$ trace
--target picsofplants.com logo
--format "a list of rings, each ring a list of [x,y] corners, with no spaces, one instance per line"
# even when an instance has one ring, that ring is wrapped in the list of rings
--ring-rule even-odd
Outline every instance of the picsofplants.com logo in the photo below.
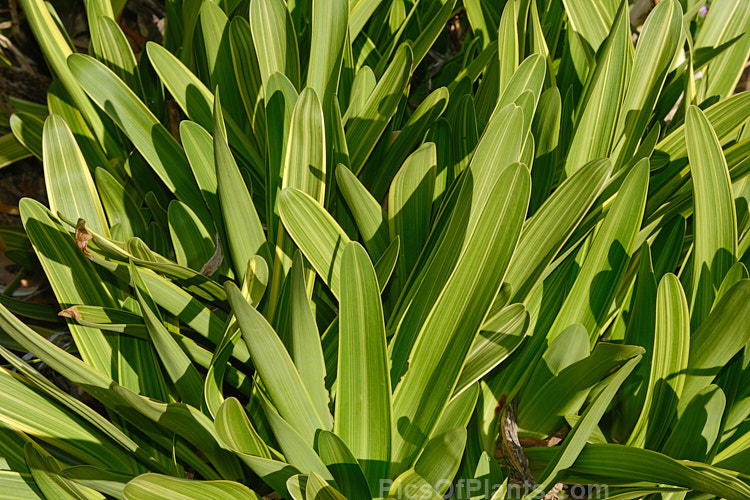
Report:
[[[506,492],[501,498],[514,499],[528,498],[533,499],[545,499],[548,492],[540,491],[536,492],[539,485],[511,483],[497,483],[491,479],[473,478],[451,481],[446,479],[440,480],[434,485],[423,483],[413,483],[399,484],[390,479],[384,479],[380,481],[380,493],[383,498],[387,497],[402,498],[412,500],[423,500],[434,498],[434,491],[444,492],[442,498],[447,499],[479,498],[488,499],[492,498],[499,489],[504,488]],[[564,487],[564,492],[556,488],[559,497],[576,499],[587,498],[609,498],[609,486],[602,484],[576,484]]]

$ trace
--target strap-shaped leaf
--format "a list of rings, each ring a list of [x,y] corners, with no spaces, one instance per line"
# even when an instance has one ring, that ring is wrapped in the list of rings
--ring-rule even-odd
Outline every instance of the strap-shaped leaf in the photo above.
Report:
[[[695,332],[690,337],[690,353],[686,379],[677,412],[682,411],[690,400],[713,380],[719,372],[750,339],[750,329],[744,327],[750,319],[750,280],[742,280],[727,291]],[[717,342],[718,335],[722,342]]]
[[[228,282],[226,286],[227,294],[248,347],[255,368],[272,402],[282,418],[294,426],[299,435],[312,447],[316,429],[326,428],[323,419],[317,412],[293,362],[281,340],[262,315],[248,303],[234,283]]]
[[[428,130],[445,110],[448,104],[448,90],[442,87],[433,92],[425,99],[409,118],[400,131],[383,159],[376,161],[370,161],[365,167],[360,176],[363,184],[367,185],[376,199],[382,199],[399,167],[407,158],[413,150],[423,142]]]
[[[396,275],[394,279],[396,290],[400,290],[407,279],[417,261],[429,234],[433,199],[437,158],[435,143],[426,143],[408,157],[394,178],[389,191],[388,200],[388,222],[391,240],[399,237],[403,245],[396,268]]]
[[[173,200],[168,207],[169,227],[170,234],[175,251],[176,260],[181,265],[199,271],[211,258],[215,250],[214,239],[206,230],[191,208],[178,200]]]
[[[726,403],[726,396],[719,386],[711,384],[695,395],[685,408],[681,416],[674,425],[661,450],[664,454],[680,460],[706,461],[711,453],[722,429],[722,417],[725,411]],[[701,435],[700,439],[694,438]]]
[[[359,463],[343,441],[336,434],[322,430],[317,436],[317,452],[330,471],[342,493],[350,500],[371,500],[370,490]]]
[[[332,100],[337,91],[344,53],[349,11],[349,3],[345,0],[314,0],[312,4],[312,31],[310,45],[310,58],[308,68],[307,85],[313,89],[320,98],[324,109],[329,109]]]
[[[89,421],[85,420],[28,383],[25,378],[13,374],[5,369],[0,369],[0,378],[2,385],[2,397],[0,404],[0,420],[6,428],[24,430],[28,433],[40,437],[40,442],[51,445],[77,459],[106,468],[108,461],[112,468],[124,472],[134,472],[133,464],[127,451]],[[130,441],[131,446],[135,449],[135,444],[116,429],[124,441]],[[5,446],[10,444],[8,437],[3,436]],[[9,463],[13,463],[12,457],[8,455]]]
[[[595,69],[587,85],[587,90],[581,101],[580,117],[577,121],[576,131],[571,142],[565,166],[566,175],[570,175],[591,160],[608,156],[615,130],[619,108],[624,96],[632,62],[632,46],[627,5],[623,1]],[[565,0],[570,4],[579,2],[575,0]]]
[[[137,97],[111,70],[91,57],[75,53],[69,59],[68,64],[81,85],[100,108],[104,110],[122,130],[148,162],[159,177],[176,197],[193,208],[205,225],[209,225],[211,219],[182,148],[150,111]]]
[[[345,247],[351,240],[327,211],[311,197],[302,191],[292,188],[288,188],[279,195],[279,211],[284,227],[301,250],[307,259],[323,281],[331,290],[336,297],[340,297],[340,278],[341,256]]]
[[[286,75],[298,90],[300,86],[300,62],[296,36],[290,15],[283,1],[279,0],[251,0],[250,5],[250,24],[264,87],[267,90],[269,80],[272,74],[278,72]]]
[[[128,500],[199,500],[209,498],[219,500],[260,500],[260,497],[247,487],[239,483],[230,481],[205,481],[193,480],[151,473],[147,473],[139,476],[129,482],[125,487],[123,493]]]
[[[693,289],[691,293],[691,325],[696,329],[709,312],[714,301],[715,294],[726,274],[735,261],[737,249],[737,221],[731,183],[725,159],[717,137],[706,117],[697,107],[691,106],[687,111],[685,127],[685,136],[693,181],[693,189],[695,228],[693,263]]]
[[[71,235],[65,231],[59,221],[41,204],[31,199],[23,199],[19,204],[20,213],[27,233],[58,300],[63,308],[78,304],[88,304],[114,307],[114,301],[95,271],[93,265],[82,253],[75,243]],[[104,334],[98,330],[70,324],[69,327],[81,355],[86,362],[108,374],[112,373],[112,348],[110,342]],[[79,286],[69,286],[74,282]]]
[[[615,136],[615,145],[613,157],[617,166],[623,166],[635,152],[648,123],[676,51],[681,42],[682,24],[682,8],[677,0],[666,0],[659,3],[650,13],[643,27],[635,52],[630,79],[619,116]]]
[[[208,130],[213,130],[213,123],[212,110],[214,106],[214,96],[202,81],[196,76],[172,54],[162,46],[154,43],[147,43],[146,50],[149,60],[162,81],[183,111],[189,118]],[[265,175],[263,168],[263,153],[256,150],[256,146],[250,140],[231,116],[226,116],[227,134],[232,148],[248,169],[259,192]]]
[[[110,172],[98,167],[95,171],[96,184],[111,227],[119,226],[113,230],[113,238],[117,240],[126,240],[134,236],[144,238],[147,232],[147,226],[142,213],[133,199],[129,191],[124,188]],[[89,225],[89,219],[84,217],[88,226],[95,228],[94,224]],[[101,234],[107,235],[107,231]]]
[[[465,428],[455,428],[433,438],[427,443],[424,451],[416,463],[414,469],[419,474],[440,493],[444,495],[451,485],[449,481],[453,479],[459,468],[467,438],[467,432]]]
[[[117,157],[123,157],[122,146],[117,142],[112,130],[107,130],[112,124],[107,125],[86,95],[75,73],[71,71],[67,62],[68,57],[73,53],[67,39],[66,34],[57,23],[45,4],[42,0],[23,0],[20,4],[43,53],[54,74],[59,79],[78,110],[80,111],[97,140],[108,154]]]
[[[523,498],[532,498],[539,493],[546,494],[557,481],[560,473],[566,469],[573,467],[579,455],[584,449],[587,441],[597,425],[617,391],[625,380],[630,374],[640,360],[640,356],[636,356],[623,365],[617,372],[606,380],[606,387],[598,394],[567,436],[551,461],[547,465],[541,475],[537,487]]]
[[[454,268],[456,262],[472,234],[476,231],[479,214],[485,209],[490,191],[501,174],[519,157],[521,144],[522,111],[512,104],[496,112],[486,127],[468,170],[464,174],[460,187],[453,191],[454,198],[443,206],[453,206],[452,210],[444,209],[438,216],[427,244],[429,250],[423,251],[415,270],[411,275],[405,289],[389,319],[388,329],[399,327],[389,346],[392,362],[391,380],[394,384],[404,373],[412,347],[423,324]]]
[[[80,386],[107,407],[116,412],[162,446],[172,446],[173,438],[170,433],[177,434],[202,451],[216,469],[198,465],[207,479],[230,478],[239,478],[242,474],[236,458],[219,446],[217,436],[210,420],[196,409],[181,403],[163,403],[141,396],[117,383],[104,373],[47,341],[10,314],[0,305],[0,327],[27,350],[34,353],[48,365],[67,379]]]
[[[305,491],[305,500],[348,500],[319,475],[313,471],[310,474],[307,481]]]
[[[341,267],[338,384],[336,401],[335,432],[346,444],[360,463],[373,495],[377,495],[379,480],[388,477],[391,454],[391,388],[386,351],[386,337],[380,293],[375,271],[364,249],[358,243],[350,243],[344,248]]]
[[[346,127],[346,137],[349,148],[351,164],[351,170],[358,175],[386,127],[388,123],[395,113],[411,73],[413,52],[407,43],[401,45],[394,55],[390,64],[365,103],[360,113],[348,121]]]
[[[647,382],[645,399],[640,415],[628,442],[629,445],[643,447],[647,442],[653,447],[657,447],[666,433],[668,423],[676,411],[677,402],[680,398],[685,380],[690,346],[690,333],[688,309],[686,298],[678,279],[673,274],[666,274],[660,283],[657,291],[656,310],[656,327],[651,358],[650,376]]]
[[[256,208],[243,178],[228,146],[222,111],[217,97],[214,102],[214,150],[219,199],[221,204],[227,241],[224,247],[229,252],[236,277],[243,278],[250,259],[257,254],[265,258],[270,262],[265,235]]]
[[[322,417],[328,428],[333,426],[329,409],[329,396],[324,383],[326,375],[325,364],[320,337],[308,296],[305,280],[305,269],[302,256],[297,251],[293,260],[293,265],[286,286],[290,287],[289,298],[290,317],[288,321],[289,331],[280,333],[286,339],[289,352],[318,413]]]
[[[68,126],[60,116],[50,115],[45,122],[43,134],[43,151],[46,188],[52,213],[59,212],[72,219],[83,218],[92,229],[105,235],[109,236],[109,229],[101,202],[86,162]]]
[[[132,280],[134,285],[137,299],[152,343],[168,375],[184,402],[196,407],[200,406],[202,399],[202,379],[191,361],[163,324],[158,310],[146,285],[140,275],[136,266],[131,262],[129,266]]]
[[[630,259],[643,216],[647,190],[649,169],[647,160],[643,160],[629,173],[619,192],[602,225],[596,234],[575,282],[550,331],[548,338],[552,339],[571,324],[578,323],[582,324],[588,332],[593,346],[600,333],[604,316],[609,309],[611,300]]]
[[[374,259],[378,259],[386,249],[390,240],[386,215],[378,202],[346,166],[339,164],[336,170],[336,184],[353,216],[363,240],[365,247]]]
[[[466,246],[419,333],[411,355],[409,369],[394,391],[393,422],[408,422],[407,426],[393,428],[393,462],[391,476],[409,468],[418,456],[450,397],[469,349],[499,288],[516,244],[527,208],[530,191],[530,175],[524,166],[516,164],[506,168],[487,194],[487,203],[474,226],[457,216],[451,223],[473,229],[466,237]]]
[[[734,39],[738,36],[742,37],[730,47],[711,61],[704,72],[704,78],[707,83],[703,91],[703,99],[718,95],[724,98],[728,97],[734,90],[743,70],[744,65],[750,52],[750,36],[747,31],[750,26],[750,4],[741,0],[720,0],[712,3],[708,14],[695,42],[696,51],[702,48],[713,48]]]
[[[526,223],[505,280],[514,289],[514,300],[523,300],[541,277],[544,269],[548,266],[593,204],[608,178],[612,167],[607,159],[593,161],[582,168],[579,172],[562,183],[540,208],[534,216]]]
[[[511,355],[524,339],[529,323],[528,313],[521,304],[514,304],[502,310],[483,325],[471,348],[454,391],[454,397],[470,387]]]
[[[740,500],[750,495],[750,489],[745,482],[720,469],[703,464],[698,468],[696,463],[681,462],[654,451],[614,444],[586,444],[570,470],[569,477],[582,475],[593,476],[603,482],[619,483],[623,482],[634,483],[643,481],[652,483],[673,485],[733,500]],[[556,448],[540,448],[525,450],[532,461],[548,462],[557,452]]]
[[[617,1],[605,0],[595,0],[591,2],[587,2],[583,0],[563,0],[564,6],[573,30],[585,39],[591,51],[596,52],[601,44],[607,37],[610,33],[611,28],[617,12]]]

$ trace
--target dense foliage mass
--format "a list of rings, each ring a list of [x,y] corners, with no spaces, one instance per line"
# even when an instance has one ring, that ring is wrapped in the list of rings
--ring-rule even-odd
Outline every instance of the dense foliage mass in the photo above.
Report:
[[[10,118],[1,160],[32,154],[43,160],[49,204],[24,198],[19,207],[24,228],[0,228],[8,258],[45,273],[59,308],[0,295],[0,496],[4,498],[253,499],[265,495],[295,499],[460,498],[535,498],[584,494],[591,498],[750,498],[750,209],[750,92],[734,93],[750,51],[750,1],[714,0],[708,11],[696,0],[661,0],[642,25],[633,28],[626,0],[207,0],[167,1],[165,40],[135,55],[117,21],[123,2],[87,0],[90,54],[75,54],[52,6],[40,0],[18,0],[54,77],[45,106],[25,106]],[[47,340],[58,331],[70,332],[68,346]]]

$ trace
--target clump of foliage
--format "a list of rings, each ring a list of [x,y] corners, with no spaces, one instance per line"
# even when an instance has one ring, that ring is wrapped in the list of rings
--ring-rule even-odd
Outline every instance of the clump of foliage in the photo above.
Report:
[[[86,0],[91,40],[89,55],[74,54],[52,8],[40,0],[19,0],[54,76],[46,106],[17,111],[10,119],[14,152],[20,144],[43,161],[50,207],[28,198],[19,203],[25,231],[2,229],[9,257],[45,272],[60,308],[0,297],[0,495],[5,498],[250,499],[273,492],[287,499],[506,498],[522,483],[529,499],[567,485],[598,485],[592,497],[750,498],[750,282],[748,275],[750,212],[750,93],[733,94],[750,51],[750,1],[714,0],[704,20],[699,1],[662,0],[634,33],[625,0],[504,1],[242,0],[168,2],[165,38],[136,57],[115,20],[123,2]],[[69,331],[73,341],[66,350],[47,340],[50,329]],[[54,370],[54,384],[36,369]]]

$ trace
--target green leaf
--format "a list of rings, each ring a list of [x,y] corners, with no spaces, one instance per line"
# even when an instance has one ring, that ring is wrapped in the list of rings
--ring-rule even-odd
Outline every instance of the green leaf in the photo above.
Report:
[[[216,248],[213,239],[191,209],[186,205],[178,200],[173,200],[170,204],[168,210],[170,236],[175,250],[175,256],[179,265],[200,271],[214,253]]]
[[[695,49],[716,47],[739,36],[741,37],[735,44],[712,60],[704,71],[703,79],[706,83],[702,95],[703,99],[716,95],[726,98],[733,93],[743,70],[746,61],[750,53],[750,37],[748,33],[750,14],[750,5],[740,0],[719,0],[711,4],[711,8],[695,41]]]
[[[38,158],[42,159],[43,150],[42,145],[42,138],[44,122],[37,117],[23,112],[17,112],[10,116],[9,124],[14,137],[21,144],[32,154]]]
[[[403,246],[397,263],[395,281],[395,290],[400,290],[417,262],[420,254],[429,234],[435,179],[435,173],[437,158],[435,143],[426,143],[408,157],[394,178],[388,193],[388,221],[390,232],[390,239],[400,238]]]
[[[687,370],[690,345],[690,333],[688,307],[685,295],[678,279],[672,274],[666,274],[659,284],[656,301],[656,320],[649,378],[647,382],[645,399],[640,415],[628,441],[628,445],[642,447],[648,443],[652,449],[657,447],[666,433],[668,426],[676,412],[677,403],[681,396]]]
[[[290,423],[309,446],[313,444],[316,429],[326,428],[323,418],[318,414],[294,364],[279,337],[259,312],[248,303],[234,283],[228,282],[226,288],[228,297],[251,355],[253,365],[258,373],[271,400],[283,419]]]
[[[421,476],[413,469],[409,469],[397,477],[390,485],[390,489],[388,493],[387,500],[410,500],[417,497],[421,500],[438,500],[443,497]],[[413,496],[416,492],[419,496]]]
[[[310,474],[307,481],[305,491],[306,491],[305,496],[306,500],[348,500],[344,496],[331,486],[319,475],[313,471]]]
[[[112,174],[102,168],[97,168],[95,172],[96,184],[111,227],[119,226],[112,231],[116,231],[116,239],[125,240],[134,236],[145,237],[147,232],[147,225],[142,213],[130,194],[115,178]],[[88,227],[90,221],[84,217]],[[97,226],[91,224],[92,229]],[[107,236],[107,231],[102,233]]]
[[[308,66],[307,85],[313,89],[320,98],[324,109],[330,109],[331,102],[338,90],[339,80],[344,53],[349,11],[349,3],[345,0],[317,0],[312,2],[311,38],[310,47],[310,58]]]
[[[716,292],[729,269],[735,263],[737,248],[737,220],[732,192],[731,182],[724,157],[718,139],[706,117],[697,107],[691,106],[687,111],[685,127],[685,136],[693,181],[693,194],[695,210],[693,265],[693,281],[694,285],[691,295],[691,324],[694,328],[698,327],[711,309]]]
[[[67,124],[58,116],[50,115],[45,122],[43,134],[43,152],[45,172],[45,181],[51,211],[55,214],[59,212],[73,219],[83,218],[91,228],[105,236],[109,236],[109,228],[99,196],[85,160]]]
[[[415,465],[414,470],[424,478],[435,490],[444,495],[450,486],[449,482],[455,477],[460,465],[467,439],[467,432],[465,428],[455,428],[430,439]]]
[[[610,33],[611,27],[616,16],[618,3],[622,4],[622,2],[607,0],[595,0],[591,2],[587,2],[580,0],[563,0],[566,12],[573,31],[582,37],[593,52],[597,51],[600,45]]]
[[[259,496],[242,484],[230,481],[204,481],[185,479],[157,474],[148,473],[136,477],[127,484],[124,490],[125,498],[131,500],[199,500],[209,498],[219,500],[260,500]]]
[[[328,471],[320,458],[315,452],[312,445],[295,430],[290,423],[281,417],[271,405],[265,397],[261,396],[261,401],[262,407],[270,428],[284,455],[285,460],[298,469],[307,472],[316,472],[322,475],[326,479],[333,479]]]
[[[615,367],[645,352],[641,347],[603,343],[598,343],[589,357],[571,363],[554,374],[519,410],[518,417],[519,426],[526,430],[545,436],[551,435],[564,424],[564,417],[578,412],[594,386]]]
[[[154,43],[147,43],[146,48],[149,60],[167,89],[188,117],[207,130],[213,130],[214,125],[212,111],[214,107],[214,97],[211,91],[185,66],[178,59],[162,46]],[[255,146],[231,116],[226,116],[227,134],[230,144],[250,173],[253,182],[260,193],[265,175],[263,168],[262,152],[257,152]]]
[[[390,240],[386,215],[378,202],[346,166],[339,164],[336,170],[336,184],[353,216],[368,253],[375,259],[379,258],[388,246]]]
[[[471,345],[500,286],[518,237],[528,204],[530,192],[530,176],[525,167],[516,164],[506,168],[485,196],[487,202],[474,225],[459,214],[452,219],[449,234],[469,229],[466,246],[417,337],[410,359],[409,369],[396,387],[393,398],[393,420],[400,424],[393,429],[393,462],[391,475],[402,473],[412,465],[423,447],[452,393]]]
[[[322,460],[330,471],[342,493],[350,500],[371,500],[370,490],[360,465],[345,443],[335,434],[325,431],[320,431],[317,437],[317,450]]]
[[[439,213],[427,244],[428,248],[423,251],[416,267],[418,271],[411,274],[406,287],[389,319],[388,329],[398,328],[389,346],[392,362],[391,379],[394,384],[404,373],[412,347],[423,324],[455,266],[456,261],[476,227],[478,217],[486,205],[490,190],[499,177],[519,156],[521,143],[522,111],[510,104],[492,117],[478,146],[468,170],[464,172],[462,181],[445,206],[455,205],[452,211],[444,209]]]
[[[114,73],[101,63],[90,57],[74,53],[69,59],[68,64],[81,85],[100,108],[106,112],[128,137],[167,187],[179,199],[192,207],[206,226],[210,225],[210,217],[182,148],[150,111],[138,98]]]
[[[104,499],[103,495],[97,493],[90,489],[76,484],[70,481],[61,474],[61,467],[58,461],[33,442],[28,442],[25,447],[26,460],[33,479],[46,498],[54,498],[64,500],[71,500],[84,499],[95,500]]]
[[[422,25],[419,34],[416,38],[413,43],[414,67],[418,66],[433,46],[437,38],[443,31],[446,25],[453,15],[457,0],[440,0],[439,7],[437,2],[430,2],[431,9],[422,21]]]
[[[581,323],[589,333],[592,347],[598,338],[612,299],[631,257],[636,238],[641,225],[646,198],[649,168],[647,160],[642,160],[629,173],[605,219],[595,236],[574,284],[555,320],[548,335],[550,340],[571,324]]]
[[[90,170],[94,171],[98,167],[105,168],[116,176],[120,170],[117,160],[110,161],[95,138],[85,120],[59,80],[54,80],[47,91],[47,104],[50,114],[59,115],[65,120],[79,145]]]
[[[4,470],[0,472],[0,486],[9,500],[38,500],[43,497],[41,493],[29,473],[20,473],[9,470]]]
[[[676,459],[686,460],[705,461],[712,451],[721,430],[722,418],[726,404],[726,398],[723,391],[716,385],[711,384],[697,394],[693,398],[687,405],[681,416],[672,429],[664,444],[661,448],[661,452]]]
[[[357,242],[345,245],[342,257],[341,278],[338,378],[335,418],[335,432],[346,444],[360,463],[373,495],[377,496],[379,481],[389,475],[388,469],[391,458],[391,399],[385,331],[382,307],[376,274],[364,249]]]
[[[238,278],[243,278],[247,269],[247,265],[251,258],[257,254],[265,258],[270,263],[270,258],[266,244],[266,238],[257,211],[244,180],[228,146],[223,117],[218,98],[214,102],[214,150],[219,199],[222,209],[227,240],[226,244],[221,246],[230,254],[235,274]]]
[[[682,21],[682,9],[678,0],[666,0],[659,3],[650,13],[643,27],[634,55],[630,79],[620,112],[615,135],[615,145],[612,157],[618,160],[614,162],[617,167],[624,165],[633,155],[646,128],[676,51],[681,43]]]
[[[396,112],[399,103],[410,76],[413,56],[411,48],[408,44],[402,44],[396,52],[390,64],[365,103],[361,111],[355,116],[350,118],[346,126],[346,138],[350,148],[351,169],[355,174],[359,174],[387,125]]]
[[[294,107],[290,121],[286,144],[284,148],[281,181],[281,189],[292,187],[307,193],[323,205],[326,197],[326,141],[323,111],[317,95],[312,88],[307,87],[300,94]],[[269,315],[273,316],[283,280],[292,262],[292,256],[295,249],[293,244],[282,230],[279,230],[276,240],[276,246],[273,277],[271,285]]]
[[[617,123],[618,110],[623,99],[632,63],[632,45],[627,5],[621,1],[621,6],[593,73],[587,85],[587,89],[581,101],[580,117],[577,121],[576,130],[569,149],[565,166],[566,175],[570,175],[591,160],[608,156]],[[575,3],[582,7],[582,2],[575,0],[566,0],[566,6]],[[597,1],[593,10],[603,6]]]
[[[42,0],[23,0],[20,4],[28,22],[43,53],[54,74],[61,81],[63,86],[77,108],[83,116],[91,130],[108,155],[114,157],[123,157],[122,145],[118,144],[115,137],[85,93],[74,71],[69,68],[67,61],[69,56],[73,53],[66,37],[66,33],[62,30],[45,4]]]
[[[206,416],[189,406],[179,403],[164,404],[139,395],[116,382],[102,372],[47,341],[0,307],[0,327],[27,350],[38,356],[41,360],[70,381],[80,386],[104,405],[116,412],[145,433],[160,446],[172,447],[174,434],[179,435],[202,452],[221,473],[220,475],[210,466],[194,461],[189,462],[207,479],[241,477],[241,471],[235,457],[219,447],[213,426]],[[178,448],[186,449],[178,444]]]
[[[3,368],[0,372],[2,383],[2,397],[0,404],[0,421],[5,428],[24,430],[28,433],[37,436],[40,442],[54,447],[70,456],[86,463],[130,473],[135,472],[135,466],[129,453],[99,428],[72,412],[62,404],[32,386],[26,379]],[[11,457],[4,458],[12,463]],[[132,447],[137,446],[131,441]],[[125,440],[130,440],[121,434]]]
[[[300,89],[300,62],[296,37],[292,20],[282,0],[251,0],[250,5],[250,24],[264,88],[268,97],[268,82],[273,73],[278,72],[285,74],[296,88]]]
[[[249,419],[245,410],[236,398],[228,398],[223,402],[218,411],[214,422],[218,434],[223,443],[232,451],[239,454],[248,454],[259,457],[270,459],[271,453],[267,445],[258,434]]]
[[[609,177],[611,166],[607,159],[593,161],[582,168],[574,175],[562,183],[525,225],[505,280],[514,290],[513,300],[523,300],[542,276],[543,272],[581,221],[594,202]]]
[[[290,289],[290,305],[289,332],[280,332],[285,340],[292,359],[309,394],[318,414],[323,418],[327,429],[333,426],[329,409],[329,396],[325,386],[326,371],[320,337],[306,289],[304,264],[300,253],[295,253],[291,272],[287,285]]]
[[[30,157],[32,153],[21,143],[17,140],[13,134],[11,133],[0,136],[0,169],[26,158]]]
[[[521,60],[518,26],[518,13],[516,9],[517,5],[515,2],[507,2],[502,12],[498,29],[497,61],[499,62],[498,70],[498,93],[503,93],[518,67]]]
[[[454,391],[454,397],[470,387],[511,355],[524,339],[529,323],[529,316],[522,304],[512,304],[502,310],[495,316],[484,323],[469,352]]]
[[[263,88],[257,54],[253,43],[251,30],[248,20],[240,16],[232,17],[229,27],[229,38],[235,76],[241,99],[258,144],[263,144],[266,138],[265,117],[263,98]]]
[[[704,464],[702,469],[694,468],[696,463],[680,462],[657,452],[627,446],[612,444],[586,444],[571,467],[569,477],[583,475],[601,483],[629,483],[646,482],[679,486],[723,498],[740,500],[750,495],[750,489],[745,482],[719,469]],[[543,457],[550,458],[557,454],[556,448],[530,448],[525,451],[533,462]]]
[[[198,185],[211,213],[214,223],[221,234],[225,233],[218,195],[218,184],[214,156],[213,137],[200,124],[187,120],[180,122],[180,135],[186,155],[195,176]]]
[[[199,15],[200,39],[196,52],[196,60],[199,74],[203,76],[204,80],[209,80],[211,88],[220,87],[223,98],[223,104],[226,114],[233,117],[234,121],[238,123],[243,123],[247,120],[235,77],[229,37],[229,25],[227,16],[219,5],[213,2],[203,2]]]
[[[202,399],[202,378],[187,356],[170,334],[162,322],[158,309],[151,298],[151,294],[140,275],[137,268],[131,261],[129,267],[137,298],[151,341],[168,375],[181,397],[182,401],[196,407],[200,406]]]
[[[70,235],[63,228],[59,221],[40,203],[30,199],[22,199],[19,205],[22,221],[57,299],[63,309],[78,304],[87,304],[114,307],[114,301],[96,272],[92,264],[81,252]],[[114,373],[112,365],[112,345],[106,336],[100,331],[70,323],[69,328],[83,361],[106,373]]]
[[[382,0],[354,0],[350,2],[349,13],[349,35],[353,41],[382,2]]]
[[[446,88],[441,87],[425,98],[403,126],[382,160],[374,157],[367,164],[360,175],[363,184],[367,185],[376,199],[382,199],[387,191],[397,170],[417,146],[421,144],[430,128],[447,107],[449,94]]]
[[[141,97],[143,93],[136,58],[122,30],[110,14],[91,19],[89,16],[89,24],[97,27],[91,30],[91,44],[97,55],[97,58],[105,64],[134,92]],[[87,2],[86,6],[98,4],[96,2]]]
[[[628,361],[614,374],[607,379],[605,388],[598,394],[567,436],[559,448],[554,457],[548,464],[540,476],[539,483],[531,493],[527,494],[524,498],[531,498],[540,493],[545,494],[556,482],[561,472],[573,466],[579,455],[586,446],[586,442],[600,420],[617,391],[625,380],[640,361],[640,355]]]
[[[351,241],[346,234],[327,211],[314,199],[302,191],[292,188],[287,188],[281,193],[278,200],[280,216],[286,230],[323,281],[330,289],[336,297],[340,297],[340,278],[341,256],[343,249]]]
[[[710,384],[719,372],[750,340],[750,330],[745,327],[750,318],[750,280],[742,280],[727,291],[722,298],[690,338],[690,353],[686,378],[677,413],[681,414],[687,404],[693,397]],[[715,341],[720,336],[721,342]]]

